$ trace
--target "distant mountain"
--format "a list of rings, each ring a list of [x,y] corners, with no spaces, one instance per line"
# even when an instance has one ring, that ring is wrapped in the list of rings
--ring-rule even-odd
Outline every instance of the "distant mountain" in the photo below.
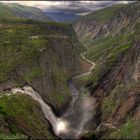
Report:
[[[74,21],[79,18],[79,16],[73,13],[68,13],[64,12],[60,11],[62,12],[56,11],[58,12],[54,11],[56,12],[46,12],[46,15],[52,19],[52,20],[62,22],[70,22]]]
[[[50,20],[44,12],[37,8],[26,6],[25,6],[18,4],[15,3],[9,4],[0,3],[0,18],[7,18],[5,17],[10,18],[11,16],[11,18],[15,17],[26,18],[32,19],[43,20]]]

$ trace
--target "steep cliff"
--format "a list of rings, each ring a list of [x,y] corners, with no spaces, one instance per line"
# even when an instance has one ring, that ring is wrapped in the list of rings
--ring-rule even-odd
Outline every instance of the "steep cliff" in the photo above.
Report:
[[[81,72],[82,68],[80,59],[79,55],[83,48],[78,40],[72,25],[63,23],[38,21],[30,19],[18,18],[15,15],[13,18],[6,16],[0,20],[0,88],[0,96],[5,92],[13,87],[21,87],[25,85],[29,85],[35,89],[41,96],[44,101],[51,106],[55,113],[60,113],[65,106],[70,102],[72,97],[67,81],[72,77],[77,74]],[[31,138],[38,139],[42,138],[51,139],[56,137],[52,133],[52,131],[48,121],[45,120],[39,104],[28,96],[18,95],[12,96],[6,96],[0,97],[0,134],[0,138],[11,138],[18,139]]]
[[[81,69],[78,54],[79,54],[80,44],[74,31],[71,25],[67,24],[49,22],[51,23],[39,22],[31,20],[26,20],[18,19],[12,23],[10,22],[1,22],[0,27],[1,28],[0,33],[0,39],[1,43],[0,48],[0,68],[1,66],[0,73],[0,91],[16,86],[21,86],[26,84],[30,85],[38,91],[45,101],[51,105],[57,110],[62,108],[67,101],[69,101],[71,96],[67,83],[67,80],[74,75],[78,73]]]
[[[139,10],[140,4],[138,3],[132,3],[134,4],[124,5],[117,5],[101,10],[97,11],[97,12],[89,14],[90,15],[85,16],[75,23],[74,24],[75,29],[79,37],[81,42],[84,43],[85,46],[89,48],[89,50],[86,54],[86,56],[95,62],[102,63],[111,51],[117,46],[124,44],[124,45],[133,40],[135,38],[131,39],[131,37],[135,32],[137,27],[135,27],[139,22],[140,11]],[[90,20],[84,20],[89,18],[90,16]],[[109,16],[108,12],[112,14]],[[82,33],[84,34],[82,36],[81,32]],[[82,27],[79,29],[77,28]],[[102,18],[104,17],[105,19]],[[83,31],[82,29],[83,26]]]
[[[140,104],[140,88],[139,84],[140,80],[140,27],[140,3],[136,2],[129,5],[116,5],[96,12],[91,14],[84,17],[78,21],[74,25],[78,35],[81,40],[88,48],[86,56],[91,60],[95,62],[96,66],[91,75],[81,78],[82,81],[86,82],[87,87],[90,89],[92,96],[98,98],[99,104],[96,116],[98,117],[94,121],[88,133],[83,137],[92,138],[102,138],[109,139],[107,138],[129,139],[133,139],[140,138],[139,128],[140,124],[140,120],[139,116],[140,112],[139,108]],[[108,11],[112,11],[111,15],[106,15]],[[89,18],[91,20],[84,20]],[[100,18],[104,17],[105,19]],[[81,25],[80,31],[79,29]]]
[[[139,3],[137,2],[138,3],[126,5],[122,4],[112,5],[114,6],[110,7],[100,10],[94,12],[89,14],[82,17],[74,23],[74,26],[76,31],[78,35],[81,39],[95,39],[96,37],[100,38],[99,37],[111,35],[114,36],[118,33],[123,31],[123,29],[133,22],[139,17]]]

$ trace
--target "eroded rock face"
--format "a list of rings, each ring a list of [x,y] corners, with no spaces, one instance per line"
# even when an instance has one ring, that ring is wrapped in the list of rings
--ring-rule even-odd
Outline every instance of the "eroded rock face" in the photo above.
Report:
[[[139,86],[140,78],[139,79],[140,74],[138,69],[138,65],[140,58],[140,47],[139,40],[132,48],[128,50],[128,51],[125,55],[123,54],[119,57],[121,58],[111,70],[106,72],[107,73],[102,73],[97,85],[94,88],[92,83],[91,82],[88,86],[93,87],[92,89],[92,95],[98,99],[99,103],[97,113],[96,123],[93,120],[93,124],[91,128],[87,134],[84,134],[84,137],[89,138],[116,138],[111,135],[114,131],[115,132],[119,133],[119,128],[128,130],[127,129],[127,122],[128,124],[132,121],[136,122],[132,125],[132,130],[135,130],[134,131],[138,129],[134,124],[139,124],[140,118],[139,119],[140,109],[139,111],[140,103],[140,84]],[[94,127],[92,127],[96,124],[98,125]],[[103,68],[101,72],[105,71],[104,70]],[[140,134],[136,134],[138,138],[138,136]],[[136,74],[138,76],[135,78]],[[135,133],[131,131],[130,129],[131,133]],[[129,124],[128,127],[130,127]]]
[[[22,58],[21,62],[7,75],[7,79],[3,81],[0,82],[0,91],[2,91],[10,88],[19,86],[28,85],[32,86],[42,97],[46,102],[52,106],[55,110],[59,111],[63,108],[65,104],[71,100],[71,95],[67,82],[68,79],[77,74],[81,71],[81,65],[79,59],[79,57],[80,51],[78,51],[80,44],[74,31],[71,25],[61,25],[53,23],[49,23],[45,25],[38,23],[36,28],[40,28],[36,31],[39,34],[34,38],[35,35],[30,36],[26,36],[25,43],[27,40],[36,41],[36,43],[40,43],[43,39],[46,43],[34,52],[33,55],[37,53],[37,56],[32,59],[31,61],[27,61]],[[26,23],[25,25],[21,24],[16,27],[15,32],[19,30],[18,28],[26,26]],[[12,30],[14,27],[14,25],[10,25],[8,28]],[[31,46],[33,50],[36,46],[36,44],[34,44]],[[35,25],[27,25],[26,29],[27,28],[29,28]],[[17,50],[18,53],[23,53],[19,51],[21,50]],[[23,32],[22,29],[18,32]],[[13,54],[13,57],[15,57],[16,54]],[[18,44],[17,42],[17,46],[19,45],[20,47],[20,43]],[[33,31],[30,33],[33,34]],[[30,46],[28,46],[29,48],[30,49]],[[32,52],[32,50],[29,50],[30,51]]]
[[[116,134],[122,136],[122,138],[129,138],[121,135],[121,131],[119,134],[119,129],[128,131],[126,127],[131,127],[134,131],[138,129],[132,122],[132,127],[128,125],[132,121],[139,124],[140,119],[139,119],[140,93],[140,88],[139,84],[140,80],[140,47],[139,36],[140,32],[138,27],[140,14],[139,7],[140,7],[139,3],[134,3],[116,10],[112,17],[104,21],[98,20],[99,19],[96,15],[96,12],[88,16],[88,15],[74,23],[75,28],[78,35],[85,45],[89,46],[89,52],[91,51],[93,52],[86,55],[93,61],[95,57],[96,66],[98,64],[100,68],[97,72],[93,70],[93,74],[89,80],[87,85],[90,89],[93,96],[98,98],[99,101],[97,117],[97,125],[95,129],[94,124],[92,128],[84,136],[87,138],[117,138],[114,133],[113,137],[112,135],[114,130]],[[96,58],[95,50],[97,53],[104,55],[103,58]],[[101,48],[98,53],[96,48],[100,47],[104,49],[103,54]],[[102,11],[99,11],[100,14],[106,13],[107,8]],[[118,39],[119,43],[115,40],[120,35],[122,37]],[[118,49],[119,51],[119,47],[122,49],[118,52],[113,50]],[[125,49],[125,45],[131,46]],[[107,40],[111,38],[111,36],[114,40]],[[131,129],[129,133],[134,133]],[[94,74],[97,74],[97,77],[94,77]],[[133,35],[128,38],[126,36]],[[124,37],[124,41],[120,39]],[[90,20],[84,20],[87,18]],[[139,135],[137,132],[137,138]],[[110,56],[113,55],[112,59]],[[111,58],[111,61],[107,61],[110,59]],[[99,42],[102,41],[102,44]],[[86,40],[84,43],[84,39]],[[97,44],[101,44],[99,46]],[[123,49],[126,51],[122,51]],[[88,42],[91,41],[91,43]]]
[[[136,21],[136,20],[140,15],[139,7],[139,3],[134,3],[136,4],[130,5],[126,8],[125,6],[120,7],[119,9],[119,5],[116,11],[115,12],[113,11],[109,11],[114,13],[112,17],[108,20],[98,21],[98,17],[96,17],[96,11],[94,15],[94,12],[88,15],[85,15],[85,17],[81,17],[80,19],[75,22],[74,23],[74,27],[76,32],[80,39],[87,38],[93,39],[98,38],[104,36],[110,35],[115,36],[117,33],[122,32],[123,32],[123,29],[127,27],[130,24]],[[107,7],[106,9],[103,10],[102,11],[99,16],[105,12],[106,12]],[[89,20],[88,18],[89,15]],[[106,16],[105,14],[104,16]],[[87,17],[87,21],[86,19]]]
[[[130,120],[136,121],[140,122],[139,117],[140,95],[140,85],[139,87],[140,78],[138,78],[140,74],[137,70],[138,70],[138,65],[140,58],[140,51],[139,53],[140,46],[138,41],[129,51],[126,55],[122,56],[121,57],[121,61],[110,71],[101,77],[101,78],[98,85],[94,88],[92,94],[100,100],[100,106],[101,114],[99,114],[101,123],[106,123],[112,126],[116,127],[116,129],[123,125],[126,122]],[[112,133],[109,131],[113,131],[111,129],[107,127],[109,130],[104,131],[102,127],[101,127],[97,135],[95,130],[95,135],[98,137],[102,137],[102,136],[107,138],[106,133]],[[137,71],[137,78],[135,78],[136,72]]]

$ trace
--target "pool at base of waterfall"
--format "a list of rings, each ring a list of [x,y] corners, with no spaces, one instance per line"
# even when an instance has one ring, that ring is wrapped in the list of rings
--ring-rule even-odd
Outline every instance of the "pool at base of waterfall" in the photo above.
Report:
[[[25,86],[21,88],[13,88],[8,92],[4,93],[5,96],[13,96],[16,94],[23,94],[31,97],[39,103],[43,112],[45,118],[49,121],[52,126],[55,135],[62,139],[73,139],[78,138],[78,137],[84,129],[84,125],[92,118],[92,116],[94,109],[94,105],[96,101],[95,99],[90,97],[91,96],[87,95],[80,94],[78,98],[78,92],[76,88],[75,87],[71,85],[71,88],[73,88],[72,92],[76,92],[77,96],[74,96],[74,98],[70,105],[70,107],[60,116],[62,117],[57,117],[52,110],[50,106],[45,103],[41,97],[33,88],[29,86]],[[75,93],[72,94],[75,95]]]
[[[81,94],[79,90],[74,86],[73,81],[74,79],[82,76],[87,73],[90,74],[90,72],[93,68],[95,64],[85,58],[83,54],[83,59],[89,63],[93,64],[92,65],[88,72],[81,74],[72,79],[70,83],[69,81],[69,87],[71,90],[72,95],[73,99],[69,107],[61,116],[62,117],[57,117],[54,113],[49,105],[43,101],[42,97],[31,87],[27,85],[21,88],[12,88],[11,90],[4,95],[9,96],[16,94],[24,94],[30,96],[39,103],[41,107],[45,118],[49,121],[52,126],[55,135],[63,139],[73,139],[78,138],[82,131],[83,132],[84,131],[84,127],[86,123],[90,121],[93,117],[93,113],[95,109],[96,99],[87,94],[86,95]]]

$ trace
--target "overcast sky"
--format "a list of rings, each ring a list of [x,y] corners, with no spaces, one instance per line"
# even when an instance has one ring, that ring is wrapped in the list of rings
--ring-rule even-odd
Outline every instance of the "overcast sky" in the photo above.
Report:
[[[113,0],[115,1],[3,1],[1,2],[12,3],[18,3],[24,5],[36,7],[42,9],[44,11],[61,11],[69,13],[84,14],[88,13],[89,12],[104,8],[105,7],[111,6],[113,4],[121,3],[126,4],[130,1],[117,1]]]

